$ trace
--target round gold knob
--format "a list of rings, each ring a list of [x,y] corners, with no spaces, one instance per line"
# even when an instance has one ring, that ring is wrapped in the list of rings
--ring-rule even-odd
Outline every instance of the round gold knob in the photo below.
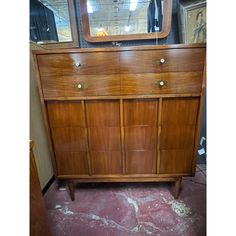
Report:
[[[77,85],[78,89],[82,89],[83,88],[82,84],[78,83],[80,84]]]
[[[82,63],[79,62],[75,63],[76,68],[77,67],[80,67],[82,65],[80,64]]]
[[[164,64],[166,62],[164,58],[161,58],[160,60],[160,64]]]
[[[162,87],[165,85],[165,81],[161,80],[159,82],[159,86]]]

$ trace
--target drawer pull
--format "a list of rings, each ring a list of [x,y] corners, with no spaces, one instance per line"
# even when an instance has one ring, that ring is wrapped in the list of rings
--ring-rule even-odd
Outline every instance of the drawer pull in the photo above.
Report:
[[[76,68],[77,67],[80,67],[82,65],[80,64],[82,63],[79,62],[75,63]]]
[[[82,89],[83,87],[83,85],[79,83],[77,86],[78,89]]]
[[[160,64],[163,64],[167,61],[163,58],[160,59]]]
[[[165,86],[165,84],[166,84],[164,80],[160,80],[159,83],[160,88],[161,87]]]

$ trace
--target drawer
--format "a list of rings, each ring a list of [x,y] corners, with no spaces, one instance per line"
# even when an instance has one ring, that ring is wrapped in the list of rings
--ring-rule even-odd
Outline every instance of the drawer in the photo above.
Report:
[[[119,69],[119,54],[112,52],[94,52],[92,53],[77,53],[55,54],[48,54],[38,55],[37,58],[40,74],[42,76],[60,75],[85,74],[114,74],[118,73]]]
[[[120,77],[117,75],[83,75],[77,76],[72,76],[42,76],[41,81],[44,98],[46,99],[63,97],[63,98],[67,97],[94,96],[119,95],[120,95]]]
[[[172,93],[176,94],[189,93],[201,93],[202,72],[173,72],[171,73],[164,73],[156,74],[152,73],[134,74],[121,74],[121,93],[125,95],[130,94],[165,94]],[[164,83],[162,87],[160,83]]]
[[[121,73],[146,73],[167,72],[175,72],[202,71],[203,69],[205,57],[205,48],[192,48],[190,49],[175,49],[157,50],[135,51],[126,51],[120,52]],[[163,64],[159,61],[164,58]]]

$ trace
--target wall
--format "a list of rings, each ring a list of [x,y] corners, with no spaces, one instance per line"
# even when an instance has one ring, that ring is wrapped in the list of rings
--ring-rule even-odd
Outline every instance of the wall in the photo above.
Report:
[[[45,129],[41,108],[39,95],[36,81],[36,77],[34,68],[34,64],[31,52],[33,50],[38,50],[42,48],[34,43],[30,43],[30,139],[34,141],[34,149],[33,149],[39,177],[41,188],[42,190],[53,175],[53,171],[49,149],[48,145],[48,141]]]

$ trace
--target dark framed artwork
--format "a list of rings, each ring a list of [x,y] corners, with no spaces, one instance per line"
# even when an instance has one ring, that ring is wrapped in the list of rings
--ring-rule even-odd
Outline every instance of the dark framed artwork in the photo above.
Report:
[[[179,10],[179,22],[180,30],[181,34],[180,35],[181,43],[189,44],[196,43],[206,43],[206,1],[180,1]]]

